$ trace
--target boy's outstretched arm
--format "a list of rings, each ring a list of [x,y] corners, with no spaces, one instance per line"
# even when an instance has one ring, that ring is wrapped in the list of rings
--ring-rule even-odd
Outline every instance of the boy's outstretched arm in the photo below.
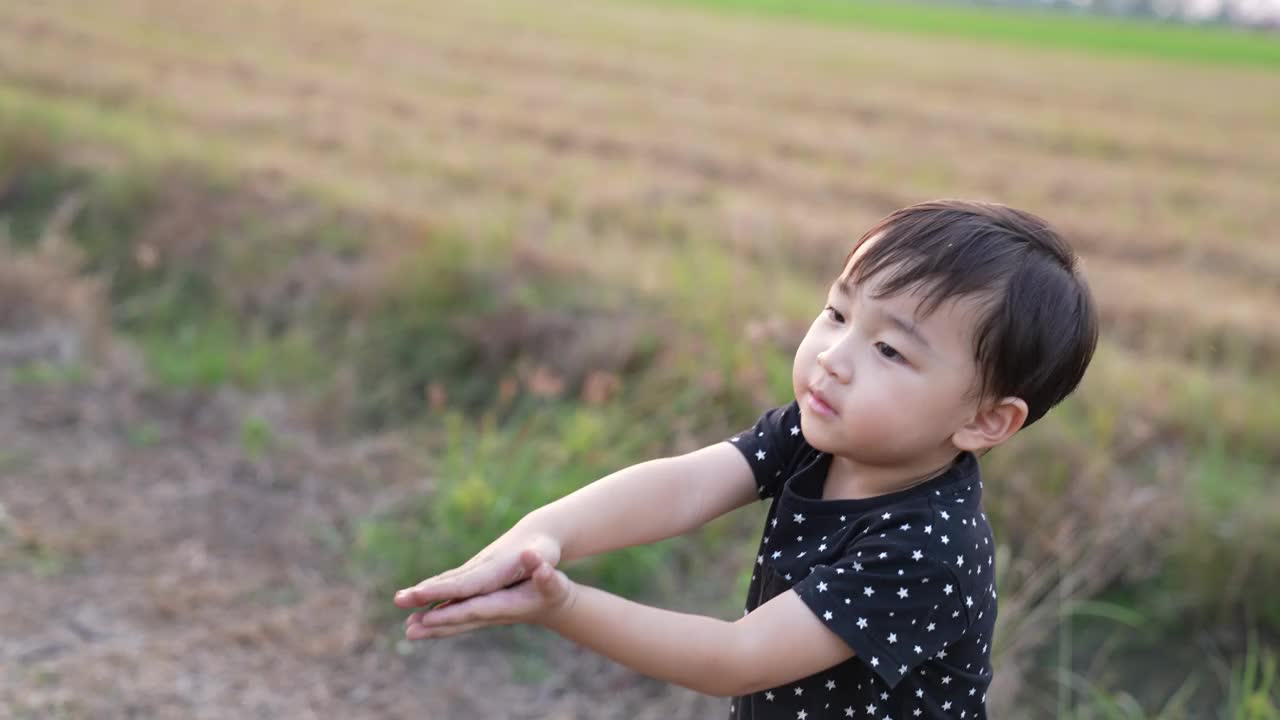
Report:
[[[562,539],[563,560],[571,560],[621,548],[651,543],[686,533],[724,513],[757,499],[752,472],[742,454],[728,442],[721,442],[683,455],[647,461],[611,474],[531,513],[528,519],[530,525]]]
[[[739,696],[776,687],[830,668],[854,656],[848,645],[824,625],[794,592],[782,593],[737,622],[664,610],[636,603],[595,588],[579,585],[573,603],[542,624],[576,643],[601,654],[640,673],[714,696]]]
[[[740,452],[726,441],[682,455],[648,461],[620,470],[532,512],[466,564],[397,592],[394,603],[403,608],[413,608],[444,600],[458,600],[498,590],[526,577],[520,570],[518,555],[524,549],[535,549],[553,565],[623,547],[646,544],[683,534],[718,516],[757,499],[752,471]]]
[[[711,695],[738,696],[773,688],[813,674],[843,662],[854,654],[847,644],[818,619],[794,591],[784,592],[736,622],[658,609],[630,601],[600,590],[574,583],[564,575],[526,553],[525,562],[533,579],[515,588],[431,613],[416,614],[408,634],[411,639],[445,637],[488,625],[521,622],[536,623],[640,673]]]

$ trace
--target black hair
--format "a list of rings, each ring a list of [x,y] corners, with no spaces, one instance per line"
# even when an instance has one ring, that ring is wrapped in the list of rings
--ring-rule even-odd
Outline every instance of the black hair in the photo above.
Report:
[[[877,295],[890,296],[909,289],[922,294],[921,313],[927,316],[948,300],[971,296],[983,299],[983,309],[975,331],[975,359],[980,370],[980,394],[991,397],[1019,396],[1028,404],[1025,428],[1076,389],[1096,349],[1099,333],[1095,302],[1081,271],[1079,260],[1064,238],[1044,220],[1028,212],[993,203],[957,200],[937,200],[905,207],[883,218],[861,237],[844,262],[851,282],[858,284],[886,272]],[[879,235],[859,258],[856,267],[847,267],[858,246]]]

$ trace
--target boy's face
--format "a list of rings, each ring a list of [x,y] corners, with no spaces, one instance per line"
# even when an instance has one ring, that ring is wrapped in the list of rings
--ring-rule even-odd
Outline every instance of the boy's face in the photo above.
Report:
[[[798,348],[793,365],[793,386],[800,407],[804,437],[814,448],[867,465],[883,467],[910,466],[928,458],[949,459],[957,449],[951,444],[952,435],[974,416],[979,402],[973,391],[978,381],[978,368],[974,356],[974,335],[980,304],[968,297],[946,302],[926,318],[916,316],[921,297],[910,290],[883,299],[874,299],[881,277],[874,277],[857,287],[848,281],[848,267],[829,290],[825,305]],[[874,238],[862,244],[849,263],[855,263]]]

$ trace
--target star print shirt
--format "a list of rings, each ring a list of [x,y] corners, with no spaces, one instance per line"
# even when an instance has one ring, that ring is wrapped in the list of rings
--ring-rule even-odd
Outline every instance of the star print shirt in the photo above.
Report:
[[[862,720],[906,720],[918,718],[984,719],[987,688],[992,676],[990,653],[997,606],[994,566],[994,539],[980,504],[982,485],[975,456],[965,452],[941,475],[904,491],[863,499],[821,499],[831,456],[813,448],[804,439],[796,402],[765,412],[754,426],[730,439],[752,466],[760,499],[771,499],[745,608],[748,613],[782,592],[794,591],[828,628],[846,642],[856,655],[844,663],[780,687],[732,699],[732,720],[855,718]]]

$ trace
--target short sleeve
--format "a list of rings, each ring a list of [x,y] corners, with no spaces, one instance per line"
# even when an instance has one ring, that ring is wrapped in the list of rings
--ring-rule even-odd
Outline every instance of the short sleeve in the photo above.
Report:
[[[941,652],[967,632],[969,619],[961,586],[939,546],[935,546],[919,521],[909,517],[895,518],[891,514],[852,542],[847,552],[833,565],[819,565],[793,588],[806,604],[877,674],[892,688],[914,669]],[[927,518],[925,513],[914,517]]]
[[[803,447],[804,441],[800,426],[800,415],[798,403],[794,401],[790,404],[766,411],[753,426],[729,438],[729,442],[737,447],[749,463],[753,472],[759,497],[764,499],[776,496],[787,477],[787,471],[797,451]]]

